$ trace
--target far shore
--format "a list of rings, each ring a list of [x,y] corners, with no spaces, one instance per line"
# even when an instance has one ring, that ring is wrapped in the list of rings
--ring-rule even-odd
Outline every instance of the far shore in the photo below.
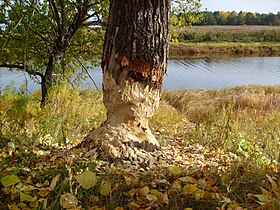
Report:
[[[172,59],[176,59],[199,58],[212,58],[227,57],[260,56],[280,56],[280,43],[267,43],[263,42],[255,43],[257,42],[247,43],[223,42],[196,42],[184,43],[171,43],[170,47],[169,58]]]

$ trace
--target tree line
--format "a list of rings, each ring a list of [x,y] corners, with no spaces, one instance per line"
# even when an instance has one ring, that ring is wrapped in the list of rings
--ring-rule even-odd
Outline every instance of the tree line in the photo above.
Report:
[[[247,12],[242,11],[238,12],[234,11],[231,12],[227,11],[217,11],[213,12],[209,11],[202,11],[200,14],[202,17],[201,21],[194,24],[195,25],[263,25],[280,26],[280,11],[276,14],[270,13],[266,14]],[[183,19],[185,19],[187,15],[185,14],[180,14],[178,15],[173,15],[172,18],[172,24],[174,25],[178,25],[178,20]],[[188,25],[188,21],[185,21],[186,25]]]

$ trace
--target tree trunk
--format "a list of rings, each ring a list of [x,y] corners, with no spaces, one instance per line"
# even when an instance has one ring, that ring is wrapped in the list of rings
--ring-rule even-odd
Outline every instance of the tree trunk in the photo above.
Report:
[[[49,58],[47,66],[45,72],[41,77],[41,96],[42,94],[41,102],[41,106],[45,106],[48,97],[49,91],[53,86],[59,82],[54,76],[54,74],[58,72],[55,68],[59,68],[57,64],[61,65],[61,68],[63,68],[61,62],[62,64],[62,60],[65,49],[61,49],[60,51],[54,53],[54,55],[51,55]]]
[[[170,0],[110,0],[110,12],[103,53],[102,65],[103,73],[103,88],[104,96],[103,100],[107,110],[107,120],[99,129],[92,131],[86,139],[81,145],[87,152],[97,148],[104,155],[114,158],[128,158],[129,154],[129,147],[139,147],[148,151],[152,151],[159,148],[159,144],[148,126],[148,120],[153,116],[155,111],[159,104],[161,89],[164,75],[166,71],[169,29],[169,22]]]
[[[41,106],[44,106],[46,103],[49,91],[49,90],[52,86],[53,81],[53,76],[54,60],[52,55],[49,59],[45,73],[41,78],[41,96],[42,94],[41,102]]]

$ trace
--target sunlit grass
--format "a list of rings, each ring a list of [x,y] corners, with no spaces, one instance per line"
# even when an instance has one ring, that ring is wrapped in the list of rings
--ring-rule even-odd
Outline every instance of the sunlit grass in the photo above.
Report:
[[[227,154],[233,153],[239,156],[238,162],[226,173],[209,173],[203,167],[197,171],[183,170],[178,174],[173,174],[165,168],[159,168],[149,171],[130,171],[117,169],[113,166],[104,166],[84,159],[76,160],[65,149],[64,153],[50,154],[50,148],[65,147],[70,147],[82,141],[91,129],[99,127],[106,117],[106,111],[102,101],[102,93],[89,89],[81,91],[70,90],[65,86],[61,86],[52,90],[48,103],[44,108],[40,108],[39,91],[30,95],[16,94],[6,91],[0,97],[0,144],[1,148],[0,157],[0,179],[9,175],[17,175],[22,181],[14,186],[4,187],[0,184],[0,198],[3,209],[32,208],[43,209],[45,204],[50,209],[61,209],[60,197],[66,193],[74,195],[82,209],[128,209],[137,209],[138,204],[155,209],[183,209],[187,207],[195,209],[214,209],[224,207],[235,209],[240,207],[249,209],[258,208],[277,210],[280,205],[278,189],[280,184],[275,181],[279,172],[280,122],[280,86],[248,86],[209,90],[200,90],[196,89],[163,91],[161,103],[155,115],[150,121],[150,126],[162,146],[171,145],[175,147],[183,147],[191,145],[202,145],[209,156],[204,159],[211,158],[223,151]],[[74,177],[85,171],[91,171],[97,175],[97,183],[91,189],[83,189]],[[216,184],[208,189],[201,188],[201,184],[210,180],[215,180]],[[30,196],[35,201],[21,201],[20,192]],[[55,186],[55,190],[48,188],[58,174],[59,178]],[[189,177],[194,183],[187,184],[182,181],[182,177]],[[103,183],[110,184],[110,190],[108,195]],[[196,199],[201,194],[197,194],[197,190],[203,194],[203,198]],[[265,200],[262,206],[257,198]],[[32,190],[25,190],[26,185]],[[145,193],[149,193],[148,198]]]

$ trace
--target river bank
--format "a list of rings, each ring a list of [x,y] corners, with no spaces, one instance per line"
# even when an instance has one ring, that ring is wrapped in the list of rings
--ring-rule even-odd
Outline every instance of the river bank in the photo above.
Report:
[[[171,43],[169,55],[170,59],[175,59],[198,58],[212,58],[235,57],[241,57],[245,56],[248,57],[257,56],[255,57],[264,56],[280,56],[280,43],[262,42],[239,43],[231,42],[201,42],[197,43],[193,42],[187,43],[179,42],[181,43]]]

